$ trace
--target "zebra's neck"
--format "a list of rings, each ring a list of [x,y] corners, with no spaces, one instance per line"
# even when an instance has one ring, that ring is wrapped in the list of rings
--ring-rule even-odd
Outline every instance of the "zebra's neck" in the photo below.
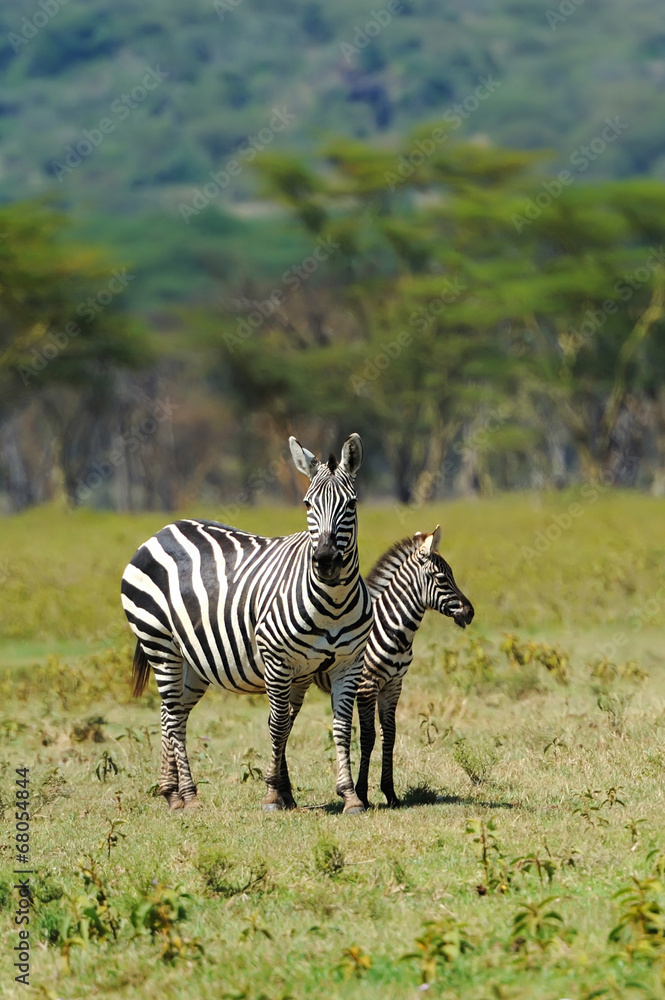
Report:
[[[390,584],[394,578],[395,574],[403,564],[416,550],[420,542],[410,536],[396,543],[378,559],[366,578],[366,582],[368,586],[373,600],[377,599]]]
[[[414,637],[422,622],[427,607],[422,594],[421,568],[416,558],[412,558],[418,545],[414,545],[412,553],[402,560],[389,582],[382,590],[377,599],[373,597],[374,625],[369,642],[374,656],[389,662],[397,654],[410,662],[411,650]]]

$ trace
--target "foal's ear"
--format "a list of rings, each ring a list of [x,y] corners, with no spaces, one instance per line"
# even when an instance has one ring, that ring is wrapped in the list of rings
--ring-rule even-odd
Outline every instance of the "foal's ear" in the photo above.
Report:
[[[314,454],[310,452],[301,445],[293,435],[289,439],[290,449],[294,463],[297,469],[311,480],[316,473],[320,465],[319,461]]]
[[[420,547],[420,552],[424,555],[428,556],[437,551],[440,542],[441,534],[440,525],[437,525],[433,533],[427,536]]]
[[[343,444],[340,467],[354,478],[362,464],[364,453],[363,445],[360,436],[356,433],[352,433]]]

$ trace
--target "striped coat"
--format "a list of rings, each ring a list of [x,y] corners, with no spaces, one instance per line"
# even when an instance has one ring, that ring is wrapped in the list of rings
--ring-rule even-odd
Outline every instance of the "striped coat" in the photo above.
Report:
[[[135,693],[140,694],[153,668],[162,701],[162,765],[160,789],[172,809],[196,804],[196,791],[186,753],[186,725],[189,713],[210,685],[245,693],[268,692],[272,759],[266,773],[267,792],[263,807],[269,810],[294,807],[286,757],[286,743],[307,689],[317,670],[328,676],[333,699],[334,735],[338,760],[337,791],[345,799],[345,811],[359,811],[362,807],[354,792],[349,759],[350,726],[364,648],[372,621],[371,598],[358,569],[355,475],[362,461],[362,443],[356,434],[346,441],[339,464],[333,456],[323,465],[293,438],[289,440],[296,467],[311,479],[305,498],[309,530],[285,537],[267,538],[214,522],[189,519],[169,524],[139,548],[122,576],[122,604],[138,641],[135,662]]]
[[[375,716],[377,704],[383,743],[381,786],[390,807],[400,805],[394,791],[393,768],[393,753],[395,738],[395,715],[404,677],[413,659],[413,640],[427,609],[433,609],[452,618],[463,629],[474,617],[473,607],[457,586],[451,568],[437,551],[441,533],[438,525],[431,535],[416,534],[397,543],[379,559],[367,578],[374,606],[374,622],[365,651],[362,675],[357,696],[360,727],[361,759],[356,792],[363,804],[368,804],[368,773],[375,740]],[[329,689],[327,679],[323,676],[316,681],[325,691]]]

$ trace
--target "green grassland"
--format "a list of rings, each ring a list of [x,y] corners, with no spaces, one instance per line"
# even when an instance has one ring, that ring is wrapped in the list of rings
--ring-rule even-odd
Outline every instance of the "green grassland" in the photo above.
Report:
[[[343,816],[334,789],[330,707],[322,693],[310,692],[289,744],[291,771],[299,808],[290,814],[264,815],[260,808],[268,749],[266,700],[210,692],[191,716],[188,745],[203,808],[173,815],[149,792],[159,776],[158,698],[153,684],[138,703],[128,695],[132,648],[118,600],[119,575],[138,544],[170,518],[162,513],[135,516],[44,507],[3,522],[0,538],[1,802],[5,820],[0,857],[1,996],[168,998],[399,998],[419,995],[476,1000],[589,1000],[596,997],[663,997],[665,926],[665,677],[662,636],[665,602],[662,500],[595,488],[564,496],[507,496],[412,509],[362,504],[359,515],[363,569],[399,536],[443,524],[442,550],[477,612],[466,633],[432,613],[425,619],[397,715],[396,788],[406,805],[393,811],[382,808],[377,752],[369,779],[373,808],[361,816]],[[14,982],[14,806],[15,768],[30,767],[34,908],[31,913],[31,992]],[[301,508],[247,508],[234,519],[240,526],[275,535],[299,529],[305,520]]]

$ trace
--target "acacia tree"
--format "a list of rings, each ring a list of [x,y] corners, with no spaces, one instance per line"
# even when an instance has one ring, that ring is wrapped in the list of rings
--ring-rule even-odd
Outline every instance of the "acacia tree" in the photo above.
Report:
[[[639,459],[643,479],[654,478],[660,459],[654,448],[647,473],[642,434],[646,420],[660,443],[662,402],[662,239],[665,232],[665,191],[652,181],[541,187],[534,174],[537,158],[531,154],[442,140],[428,158],[412,153],[435,145],[407,143],[396,155],[360,143],[336,142],[311,164],[279,155],[264,156],[259,164],[268,193],[282,201],[313,237],[335,247],[334,253],[294,296],[283,295],[272,313],[244,337],[226,325],[225,360],[242,407],[260,407],[284,423],[310,416],[358,425],[381,446],[390,463],[399,499],[428,498],[442,482],[464,489],[566,481],[571,474],[634,482]]]
[[[108,433],[110,414],[119,419],[114,383],[119,370],[134,367],[146,359],[145,335],[118,309],[117,302],[130,279],[123,267],[115,268],[90,249],[71,246],[62,239],[67,219],[44,204],[26,203],[4,207],[0,213],[0,439],[2,443],[0,471],[13,510],[48,497],[53,483],[53,470],[57,468],[68,498],[78,503],[77,481],[95,449],[100,436]]]

